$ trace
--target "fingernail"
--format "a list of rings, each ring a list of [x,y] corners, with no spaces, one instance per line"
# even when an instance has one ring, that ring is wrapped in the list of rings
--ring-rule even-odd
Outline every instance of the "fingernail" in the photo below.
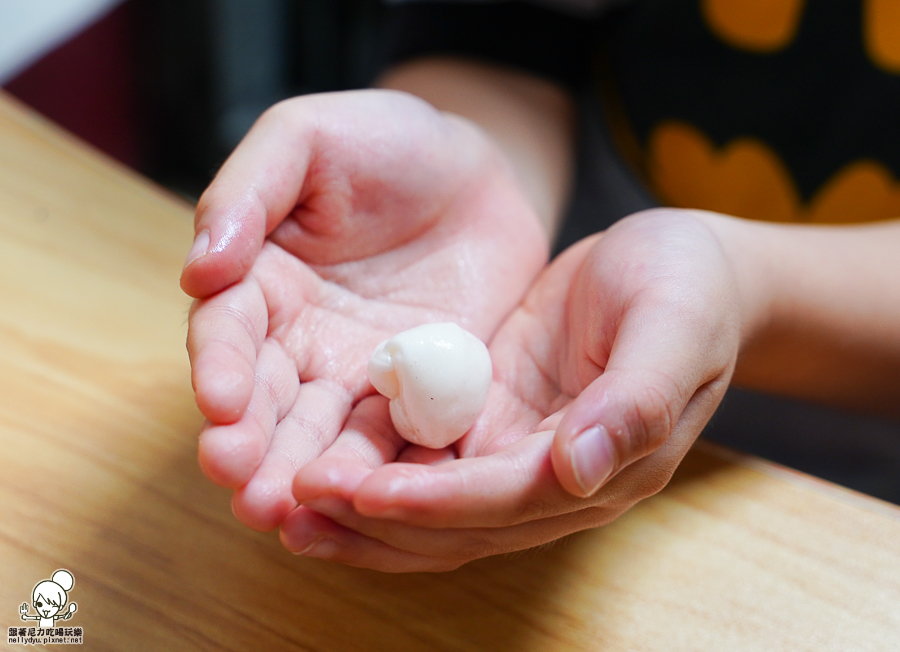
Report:
[[[575,478],[585,496],[591,496],[608,478],[614,469],[616,457],[614,446],[604,426],[597,425],[589,428],[580,433],[570,445],[570,456]]]
[[[305,523],[292,521],[289,517],[282,525],[280,535],[281,540],[284,546],[291,552],[298,555],[306,555],[322,540],[323,534],[318,530]]]
[[[312,552],[316,547],[322,540],[321,538],[315,538],[300,549],[292,551],[294,555],[295,554],[299,556],[305,556]]]
[[[210,243],[210,232],[204,230],[197,235],[187,255],[186,261],[184,266],[185,268],[193,262],[207,253]]]
[[[336,542],[324,536],[318,536],[299,550],[292,551],[295,555],[300,556],[324,559],[328,559],[334,557],[338,549]]]

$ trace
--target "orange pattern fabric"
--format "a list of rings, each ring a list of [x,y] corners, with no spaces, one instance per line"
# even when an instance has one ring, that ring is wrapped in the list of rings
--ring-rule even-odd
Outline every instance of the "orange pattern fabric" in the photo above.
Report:
[[[891,73],[900,74],[900,2],[896,0],[865,0],[864,5],[864,42],[868,53],[874,64]]]
[[[889,162],[891,147],[879,146],[880,135],[868,133],[869,144],[853,150],[855,134],[865,129],[870,114],[879,113],[887,137],[900,130],[900,106],[879,102],[882,97],[900,98],[896,88],[900,83],[900,0],[844,0],[844,16],[857,12],[857,23],[831,17],[830,29],[839,24],[857,32],[840,36],[855,65],[835,74],[833,91],[828,87],[830,70],[827,63],[818,65],[818,85],[806,96],[802,71],[817,66],[819,60],[802,49],[828,48],[832,33],[825,29],[802,31],[810,18],[823,19],[813,13],[833,10],[834,6],[800,0],[694,0],[693,7],[687,0],[649,3],[656,23],[645,20],[647,40],[663,41],[645,68],[646,76],[631,86],[646,115],[639,138],[642,171],[661,202],[678,207],[706,209],[753,219],[788,222],[849,223],[900,217],[900,186],[897,175],[900,152]],[[745,78],[758,85],[740,98],[772,96],[759,120],[736,99],[720,100],[717,96],[735,92],[728,84],[740,85]],[[656,70],[675,70],[666,58],[676,59],[684,70],[677,81],[664,81],[654,88],[655,95],[640,96]],[[826,155],[834,154],[831,143],[844,148],[819,170],[813,182],[799,183],[797,160],[815,166]],[[770,82],[779,73],[780,61],[806,57],[798,75]],[[857,124],[843,123],[843,110],[858,103]],[[702,111],[691,114],[683,98],[694,93]],[[743,121],[731,132],[728,110],[737,115],[743,110]],[[690,69],[697,65],[700,92],[685,86],[693,82]],[[796,135],[823,115],[820,128]],[[740,75],[721,81],[732,63]],[[673,16],[695,32],[684,35]],[[708,64],[705,52],[719,53],[718,60]],[[880,88],[893,85],[892,95],[879,95]],[[797,129],[781,115],[792,111]],[[669,29],[658,27],[668,19],[672,25]],[[883,161],[871,152],[888,153]],[[806,159],[793,155],[802,149]],[[658,115],[651,113],[659,103]]]
[[[884,164],[871,160],[860,160],[850,163],[836,174],[807,202],[802,202],[788,170],[773,150],[760,140],[752,138],[737,139],[719,150],[697,129],[685,123],[663,123],[654,131],[649,144],[648,169],[652,184],[661,198],[670,205],[700,208],[753,219],[784,222],[842,223],[871,221],[900,216],[900,185]]]
[[[775,51],[786,47],[793,39],[796,33],[804,5],[804,0],[703,0],[701,4],[704,17],[709,27],[719,38],[735,47],[761,52]]]

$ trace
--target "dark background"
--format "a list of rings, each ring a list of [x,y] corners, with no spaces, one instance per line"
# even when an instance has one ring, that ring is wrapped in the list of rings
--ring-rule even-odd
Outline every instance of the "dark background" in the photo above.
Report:
[[[376,0],[128,0],[5,84],[6,90],[102,150],[162,184],[195,199],[256,117],[268,106],[281,99],[298,94],[360,87],[369,84],[379,65],[379,38],[384,7]]]

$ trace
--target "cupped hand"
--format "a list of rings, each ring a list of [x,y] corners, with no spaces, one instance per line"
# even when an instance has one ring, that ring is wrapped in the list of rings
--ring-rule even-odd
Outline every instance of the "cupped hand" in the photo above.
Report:
[[[290,486],[296,471],[329,447],[371,389],[364,372],[368,358],[378,342],[408,327],[431,321],[454,321],[486,340],[520,299],[546,261],[547,238],[504,157],[478,129],[463,120],[442,114],[415,97],[391,91],[361,91],[296,98],[276,106],[262,117],[232,155],[198,203],[196,237],[181,279],[184,290],[197,299],[190,314],[188,344],[197,403],[208,421],[200,440],[200,462],[209,478],[235,490],[233,508],[240,521],[258,530],[275,528],[295,505]]]
[[[384,423],[385,401],[378,397],[367,398],[335,443],[321,457],[300,470],[294,483],[294,495],[301,504],[284,522],[280,536],[288,550],[386,571],[449,570],[475,558],[533,547],[608,521],[664,486],[721,399],[733,370],[741,341],[755,312],[754,299],[723,240],[733,238],[737,220],[716,215],[661,209],[633,216],[569,249],[550,265],[490,344],[495,373],[488,405],[475,427],[452,449],[436,451],[405,447],[389,427],[371,428],[370,423]]]

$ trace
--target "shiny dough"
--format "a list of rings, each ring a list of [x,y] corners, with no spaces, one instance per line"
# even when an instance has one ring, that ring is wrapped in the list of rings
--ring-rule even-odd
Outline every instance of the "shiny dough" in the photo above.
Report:
[[[492,378],[492,366],[487,347],[480,339],[453,323],[425,324],[400,333],[378,345],[368,363],[368,376],[376,390],[390,399],[390,414],[395,427],[401,436],[412,443],[431,448],[442,448],[456,441],[472,427],[485,405]]]

